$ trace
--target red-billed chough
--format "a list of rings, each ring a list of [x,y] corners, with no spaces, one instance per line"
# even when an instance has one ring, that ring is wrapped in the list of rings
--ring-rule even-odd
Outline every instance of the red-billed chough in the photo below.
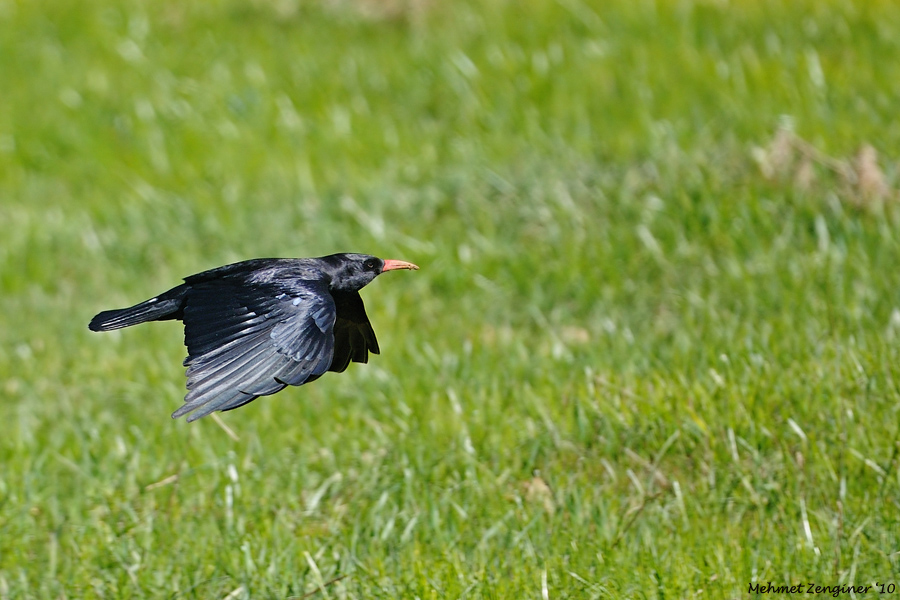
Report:
[[[184,278],[184,283],[164,293],[129,308],[100,312],[88,325],[92,331],[109,331],[149,321],[182,320],[188,356],[185,360],[188,393],[184,405],[173,413],[173,419],[189,413],[188,422],[215,412],[236,409],[261,396],[273,394],[290,385],[298,386],[315,380],[328,371],[343,372],[351,361],[366,364],[369,352],[379,354],[378,344],[358,291],[386,270],[419,269],[412,263],[359,254],[336,254],[318,258],[249,260],[217,268]]]

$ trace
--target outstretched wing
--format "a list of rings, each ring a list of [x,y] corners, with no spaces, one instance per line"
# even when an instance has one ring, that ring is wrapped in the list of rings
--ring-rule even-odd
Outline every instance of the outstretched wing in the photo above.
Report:
[[[195,284],[190,291],[184,309],[185,342],[189,356],[185,361],[188,393],[183,406],[173,413],[173,419],[192,412],[187,421],[193,421],[216,411],[230,410],[248,403],[260,396],[274,394],[288,385],[301,385],[317,378],[327,371],[332,362],[335,347],[334,330],[336,315],[335,303],[325,284],[318,282],[293,282],[289,290],[270,283],[249,288],[236,281],[222,279]]]
[[[334,357],[331,365],[328,370],[335,372],[343,372],[351,361],[365,364],[368,360],[368,353],[379,354],[379,348],[375,334],[366,314],[364,304],[358,292],[333,292],[337,315],[334,327]]]

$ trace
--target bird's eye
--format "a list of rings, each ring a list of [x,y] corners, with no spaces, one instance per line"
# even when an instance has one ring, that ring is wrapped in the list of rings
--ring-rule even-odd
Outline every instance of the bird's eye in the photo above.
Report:
[[[365,262],[365,267],[368,269],[374,269],[375,265],[375,261],[370,259]]]

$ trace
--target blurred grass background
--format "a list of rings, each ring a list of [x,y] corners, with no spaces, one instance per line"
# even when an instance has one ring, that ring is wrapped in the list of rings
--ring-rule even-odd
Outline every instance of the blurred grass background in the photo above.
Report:
[[[633,1],[272,0],[27,2],[0,0],[0,384],[0,598],[665,598],[742,597],[751,582],[867,584],[900,580],[900,435],[897,160],[900,137],[900,6],[887,0]],[[168,419],[184,395],[182,329],[168,322],[98,336],[85,327],[94,312],[141,301],[208,267],[259,256],[319,256],[341,250],[416,261],[423,270],[386,276],[362,292],[384,352],[369,363],[222,415],[238,441],[208,418],[190,425]]]

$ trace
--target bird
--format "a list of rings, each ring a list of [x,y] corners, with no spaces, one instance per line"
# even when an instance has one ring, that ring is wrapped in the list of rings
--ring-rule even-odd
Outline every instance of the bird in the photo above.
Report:
[[[184,342],[189,354],[184,361],[188,390],[182,406],[172,413],[172,419],[187,415],[188,423],[218,411],[230,411],[290,386],[299,386],[314,381],[327,372],[343,372],[351,362],[367,363],[369,353],[381,353],[359,291],[383,272],[403,269],[418,270],[418,265],[400,260],[384,260],[367,254],[341,253],[315,258],[262,258],[233,263],[186,277],[180,285],[134,306],[100,312],[89,323],[90,331],[110,331],[150,321],[181,320],[184,326]]]

